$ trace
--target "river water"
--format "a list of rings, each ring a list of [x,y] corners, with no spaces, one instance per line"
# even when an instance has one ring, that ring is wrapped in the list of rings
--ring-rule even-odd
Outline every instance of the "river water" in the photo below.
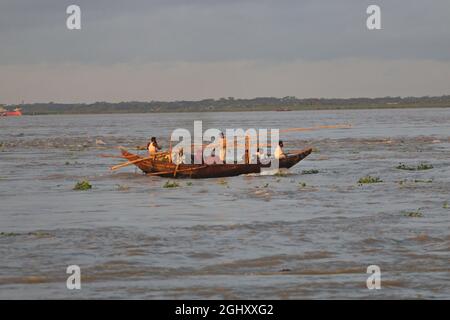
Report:
[[[0,118],[0,299],[33,298],[117,298],[121,299],[194,298],[354,299],[450,298],[450,109],[335,110],[331,111],[98,115],[32,116]],[[162,188],[168,179],[143,175],[132,166],[113,173],[107,168],[123,160],[100,156],[120,153],[114,147],[144,145],[149,137],[157,136],[165,147],[171,130],[179,127],[192,129],[194,120],[203,120],[203,128],[292,128],[349,123],[352,129],[334,129],[282,134],[286,150],[313,146],[315,151],[286,174],[244,176],[220,179],[180,180],[178,188]],[[81,290],[68,290],[66,269],[70,264],[81,267]],[[381,290],[369,290],[366,285],[368,265],[378,265],[381,271]],[[416,167],[422,163],[432,165],[433,169],[409,171],[396,168],[400,162]],[[87,191],[73,191],[74,183],[87,178],[94,188]],[[368,175],[381,178],[381,183],[359,185],[357,180]],[[305,170],[318,170],[317,174],[306,174]]]

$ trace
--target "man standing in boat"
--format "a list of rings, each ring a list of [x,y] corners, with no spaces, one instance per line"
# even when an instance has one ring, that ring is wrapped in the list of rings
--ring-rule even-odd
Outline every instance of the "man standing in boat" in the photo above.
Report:
[[[286,158],[286,155],[283,150],[283,141],[280,140],[278,145],[275,150],[274,157],[275,155],[275,159],[281,159]]]
[[[158,144],[156,140],[156,137],[152,137],[150,141],[147,145],[147,149],[149,153],[150,156],[155,155],[161,148]]]
[[[221,162],[221,163],[225,163],[226,155],[226,139],[223,132],[220,133],[219,144],[219,149],[220,147],[219,154],[219,158]]]

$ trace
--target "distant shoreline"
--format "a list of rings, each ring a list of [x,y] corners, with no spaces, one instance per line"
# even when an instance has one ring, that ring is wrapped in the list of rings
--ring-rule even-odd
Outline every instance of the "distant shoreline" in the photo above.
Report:
[[[182,113],[205,112],[234,112],[279,111],[277,112],[324,110],[360,110],[383,109],[407,109],[419,108],[423,109],[436,108],[450,108],[450,96],[442,96],[440,97],[424,97],[416,98],[412,97],[404,98],[395,97],[377,98],[326,99],[298,99],[294,97],[276,98],[263,98],[245,99],[223,98],[218,100],[210,99],[197,101],[149,102],[122,102],[118,103],[98,102],[90,104],[74,104],[46,103],[24,104],[20,106],[24,115],[61,115],[68,114],[72,115],[81,114],[115,114],[148,113]],[[9,109],[18,105],[5,107]]]
[[[446,105],[444,106],[373,106],[339,107],[308,108],[301,108],[283,111],[275,110],[258,109],[226,110],[214,110],[182,111],[159,111],[137,112],[129,111],[119,112],[121,111],[113,112],[62,112],[40,113],[24,113],[23,116],[40,116],[63,115],[111,115],[118,114],[116,115],[125,114],[160,114],[183,113],[188,113],[211,112],[217,113],[224,112],[283,112],[283,113],[287,112],[310,111],[326,111],[353,110],[384,110],[393,109],[391,110],[400,109],[423,109],[446,108],[450,108],[450,105]]]

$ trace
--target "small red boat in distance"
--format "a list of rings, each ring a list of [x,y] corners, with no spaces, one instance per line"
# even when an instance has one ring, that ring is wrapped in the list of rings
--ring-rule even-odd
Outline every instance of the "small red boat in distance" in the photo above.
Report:
[[[4,109],[0,107],[0,116],[22,116],[22,113],[20,108],[17,108],[12,111],[9,111]]]

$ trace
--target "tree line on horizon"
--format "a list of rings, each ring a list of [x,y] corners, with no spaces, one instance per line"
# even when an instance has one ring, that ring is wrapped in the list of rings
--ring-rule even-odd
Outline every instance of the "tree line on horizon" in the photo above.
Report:
[[[300,99],[293,96],[289,96],[281,98],[269,97],[259,97],[251,99],[240,99],[232,97],[216,99],[207,99],[195,101],[156,101],[142,102],[134,101],[113,103],[109,102],[81,103],[56,103],[52,102],[44,103],[23,104],[19,106],[24,114],[33,115],[56,114],[90,114],[113,113],[146,113],[169,112],[190,112],[213,111],[278,111],[301,110],[328,109],[377,108],[438,107],[450,107],[450,95],[430,97],[393,97],[371,98],[316,98]],[[16,107],[16,105],[8,107]]]

